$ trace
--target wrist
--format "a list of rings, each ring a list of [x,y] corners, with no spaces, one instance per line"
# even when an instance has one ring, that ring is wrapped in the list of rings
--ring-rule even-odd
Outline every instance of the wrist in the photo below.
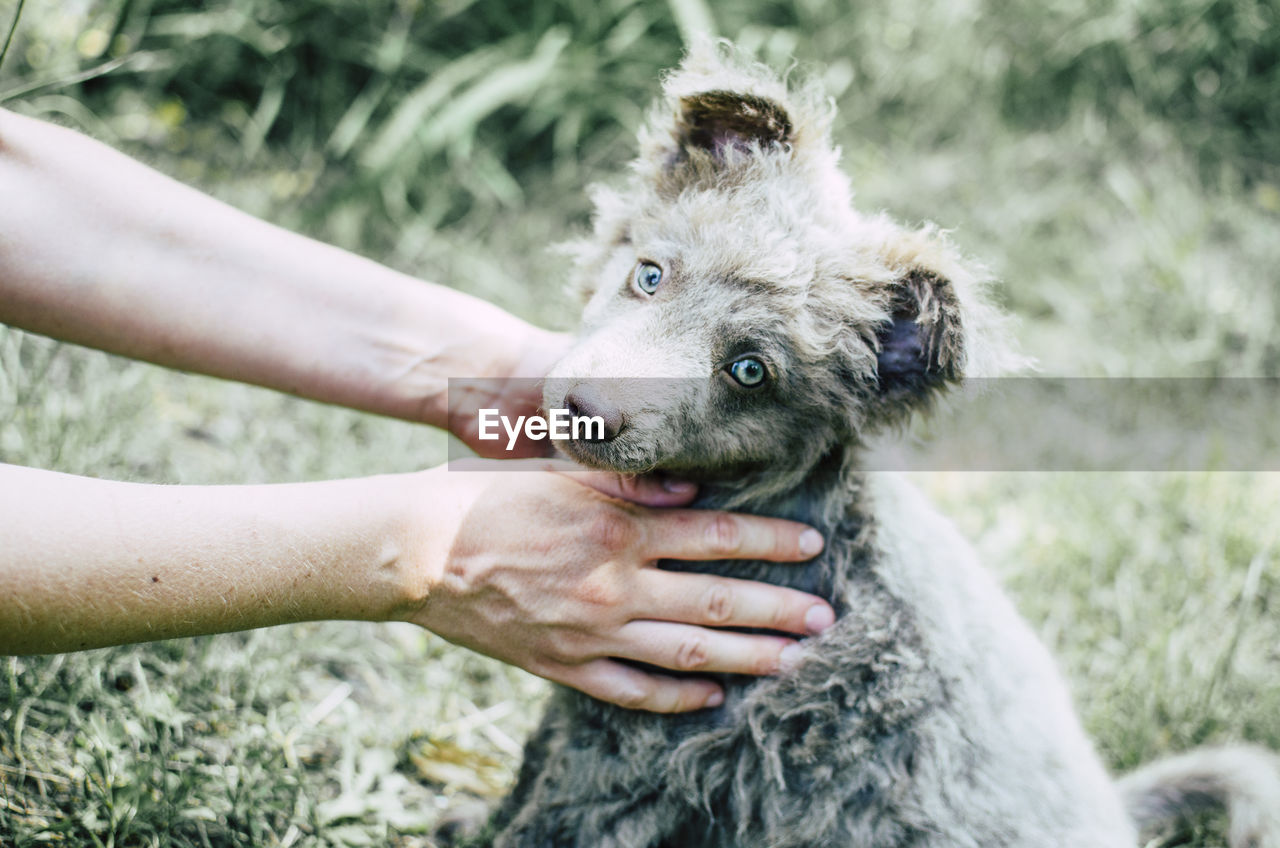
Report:
[[[425,610],[444,578],[445,565],[471,499],[458,489],[466,482],[448,471],[447,465],[395,477],[396,484],[388,490],[386,514],[391,516],[385,529],[388,535],[384,548],[388,553],[377,568],[382,575],[378,620],[421,621],[425,616]]]
[[[565,345],[560,335],[535,326],[487,302],[441,286],[415,281],[414,285],[401,290],[404,299],[372,325],[357,329],[355,344],[366,394],[360,405],[368,410],[449,429],[448,379],[452,378],[485,378],[498,382],[511,377],[541,378]]]
[[[417,504],[423,496],[419,473],[409,473],[291,485],[296,497],[275,499],[284,502],[272,534],[280,538],[305,540],[292,551],[288,573],[271,580],[277,590],[265,593],[280,598],[270,604],[279,609],[268,625],[298,621],[348,620],[381,621],[403,620],[424,602],[435,580],[428,567],[434,561],[423,556],[424,541],[431,534],[420,523]]]

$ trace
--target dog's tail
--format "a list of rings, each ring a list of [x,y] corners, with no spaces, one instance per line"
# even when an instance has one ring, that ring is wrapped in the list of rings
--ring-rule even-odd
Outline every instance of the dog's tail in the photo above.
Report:
[[[1199,812],[1224,809],[1229,815],[1229,843],[1232,848],[1280,848],[1280,757],[1262,748],[1239,746],[1200,749],[1155,762],[1121,778],[1119,783],[1129,814],[1141,832],[1149,834],[1164,826],[1175,824]]]

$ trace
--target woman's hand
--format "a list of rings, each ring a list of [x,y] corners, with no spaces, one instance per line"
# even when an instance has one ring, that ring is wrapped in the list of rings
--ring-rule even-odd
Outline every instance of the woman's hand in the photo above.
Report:
[[[566,348],[568,338],[535,327],[493,305],[450,288],[423,282],[358,256],[275,227],[176,182],[81,134],[0,109],[0,187],[19,202],[0,202],[0,323],[166,366],[265,386],[300,396],[455,430],[472,448],[493,450],[495,444],[474,439],[475,416],[449,421],[448,386],[451,377],[494,379],[494,404],[508,414],[529,414],[541,403],[534,384]],[[547,446],[533,441],[503,456],[535,456]]]
[[[798,634],[815,633],[833,620],[825,602],[793,590],[719,577],[662,571],[653,566],[659,558],[703,559],[732,557],[796,560],[812,557],[822,545],[816,533],[792,522],[695,510],[657,510],[618,498],[670,507],[688,502],[693,490],[592,472],[436,470],[340,481],[256,486],[164,486],[104,481],[0,464],[0,633],[0,654],[48,653],[313,620],[410,620],[456,642],[615,703],[651,710],[684,711],[715,704],[720,690],[708,680],[665,678],[615,662],[615,656],[673,669],[764,674],[780,668],[792,639],[725,632],[710,627],[761,627]],[[499,469],[517,466],[511,461],[486,463]]]
[[[423,500],[423,525],[449,523],[452,531],[431,533],[426,559],[438,565],[425,589],[426,601],[407,618],[450,640],[622,706],[666,713],[718,705],[724,694],[710,679],[662,677],[616,661],[617,657],[680,671],[770,674],[785,666],[793,640],[778,636],[750,635],[712,628],[756,627],[803,635],[818,633],[835,619],[825,601],[794,590],[722,577],[656,569],[656,560],[745,558],[795,562],[812,558],[823,546],[818,533],[795,522],[700,510],[655,510],[642,505],[673,507],[687,503],[694,491],[688,484],[665,487],[653,478],[632,480],[601,472],[547,473],[515,469],[508,463],[484,463],[495,471],[434,470],[425,474],[435,495]]]
[[[538,414],[542,404],[542,379],[566,351],[571,343],[570,335],[524,325],[521,339],[507,341],[508,357],[491,365],[498,373],[467,375],[467,379],[453,381],[449,387],[447,427],[455,436],[483,458],[520,459],[549,456],[554,449],[550,440],[530,440],[522,430],[509,450],[506,433],[498,441],[479,439],[479,409],[494,408],[509,419]]]

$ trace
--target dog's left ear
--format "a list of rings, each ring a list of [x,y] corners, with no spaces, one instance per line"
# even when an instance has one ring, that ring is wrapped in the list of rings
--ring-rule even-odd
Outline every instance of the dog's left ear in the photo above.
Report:
[[[900,406],[914,406],[920,402],[928,402],[934,394],[961,379],[964,355],[959,303],[950,282],[932,271],[914,268],[891,285],[889,304],[891,317],[877,332],[877,372],[879,396],[886,402]]]
[[[680,97],[676,134],[682,152],[686,157],[690,151],[699,150],[710,154],[715,163],[723,163],[733,155],[750,153],[754,148],[765,149],[790,143],[793,135],[792,121],[782,106],[771,100],[757,95],[723,90],[714,90]]]

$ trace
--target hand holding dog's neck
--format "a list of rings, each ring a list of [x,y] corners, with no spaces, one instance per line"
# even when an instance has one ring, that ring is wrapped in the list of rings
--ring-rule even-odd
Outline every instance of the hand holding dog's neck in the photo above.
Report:
[[[863,544],[871,517],[864,503],[862,474],[854,450],[841,447],[831,450],[810,468],[758,474],[734,480],[701,481],[695,508],[725,509],[798,521],[814,527],[827,539],[827,548],[814,560],[800,565],[734,560],[705,563],[669,563],[665,567],[759,580],[811,592],[832,601],[839,613],[843,605],[835,588],[843,582],[836,572],[844,562],[863,562],[866,558],[848,555],[844,548]]]
[[[699,496],[692,505],[696,508],[722,509],[793,520],[809,524],[826,534],[848,519],[850,510],[859,503],[861,488],[861,475],[853,449],[840,446],[829,451],[807,468],[753,472],[736,478],[694,479],[700,486]]]

